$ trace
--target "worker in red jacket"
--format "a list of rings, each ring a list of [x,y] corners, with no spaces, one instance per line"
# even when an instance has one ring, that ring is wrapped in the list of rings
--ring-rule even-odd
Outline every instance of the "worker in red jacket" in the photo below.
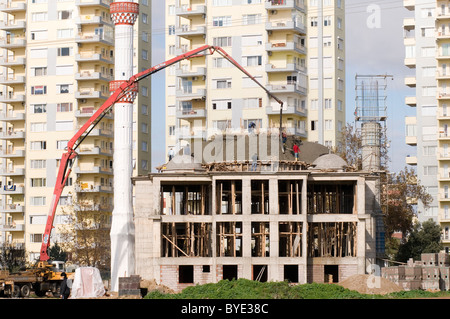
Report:
[[[299,154],[300,150],[298,145],[296,144],[294,144],[293,149],[295,157],[295,161],[298,161],[299,157]]]

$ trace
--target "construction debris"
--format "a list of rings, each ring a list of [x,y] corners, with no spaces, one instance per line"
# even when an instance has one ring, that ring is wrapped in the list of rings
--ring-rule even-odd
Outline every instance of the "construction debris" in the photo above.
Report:
[[[404,291],[401,287],[394,283],[382,277],[378,276],[360,274],[358,275],[354,275],[339,283],[339,285],[345,288],[356,291],[363,294],[378,294],[383,295],[395,292]]]

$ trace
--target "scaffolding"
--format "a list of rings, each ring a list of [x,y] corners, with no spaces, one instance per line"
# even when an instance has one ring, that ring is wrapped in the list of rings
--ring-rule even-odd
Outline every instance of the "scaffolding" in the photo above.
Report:
[[[363,170],[374,171],[379,171],[386,165],[383,151],[387,143],[386,137],[387,105],[387,97],[386,93],[387,87],[387,80],[393,76],[388,75],[356,75],[355,81],[356,95],[356,100],[355,119],[362,141],[362,160]]]

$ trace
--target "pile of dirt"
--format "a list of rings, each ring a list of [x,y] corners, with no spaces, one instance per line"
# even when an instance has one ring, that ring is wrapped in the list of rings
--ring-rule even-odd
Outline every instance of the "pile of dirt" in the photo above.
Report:
[[[356,291],[363,294],[379,294],[383,295],[395,292],[404,291],[401,287],[385,278],[379,276],[363,275],[354,275],[350,277],[339,283],[339,285],[345,288]]]
[[[154,278],[151,280],[141,280],[140,283],[140,288],[146,288],[148,292],[157,291],[158,291],[164,294],[173,294],[176,292],[175,291],[166,286],[157,284]]]

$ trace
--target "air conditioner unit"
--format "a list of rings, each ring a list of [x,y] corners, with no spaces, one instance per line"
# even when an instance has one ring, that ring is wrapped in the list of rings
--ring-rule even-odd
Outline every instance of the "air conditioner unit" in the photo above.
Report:
[[[82,99],[81,98],[80,103],[86,103],[87,101],[87,99]]]
[[[268,51],[268,56],[272,56],[273,52],[272,54],[272,51]]]
[[[198,77],[192,77],[192,81],[197,81],[198,79]]]
[[[277,10],[271,10],[271,14],[274,15],[278,14],[277,13]]]

